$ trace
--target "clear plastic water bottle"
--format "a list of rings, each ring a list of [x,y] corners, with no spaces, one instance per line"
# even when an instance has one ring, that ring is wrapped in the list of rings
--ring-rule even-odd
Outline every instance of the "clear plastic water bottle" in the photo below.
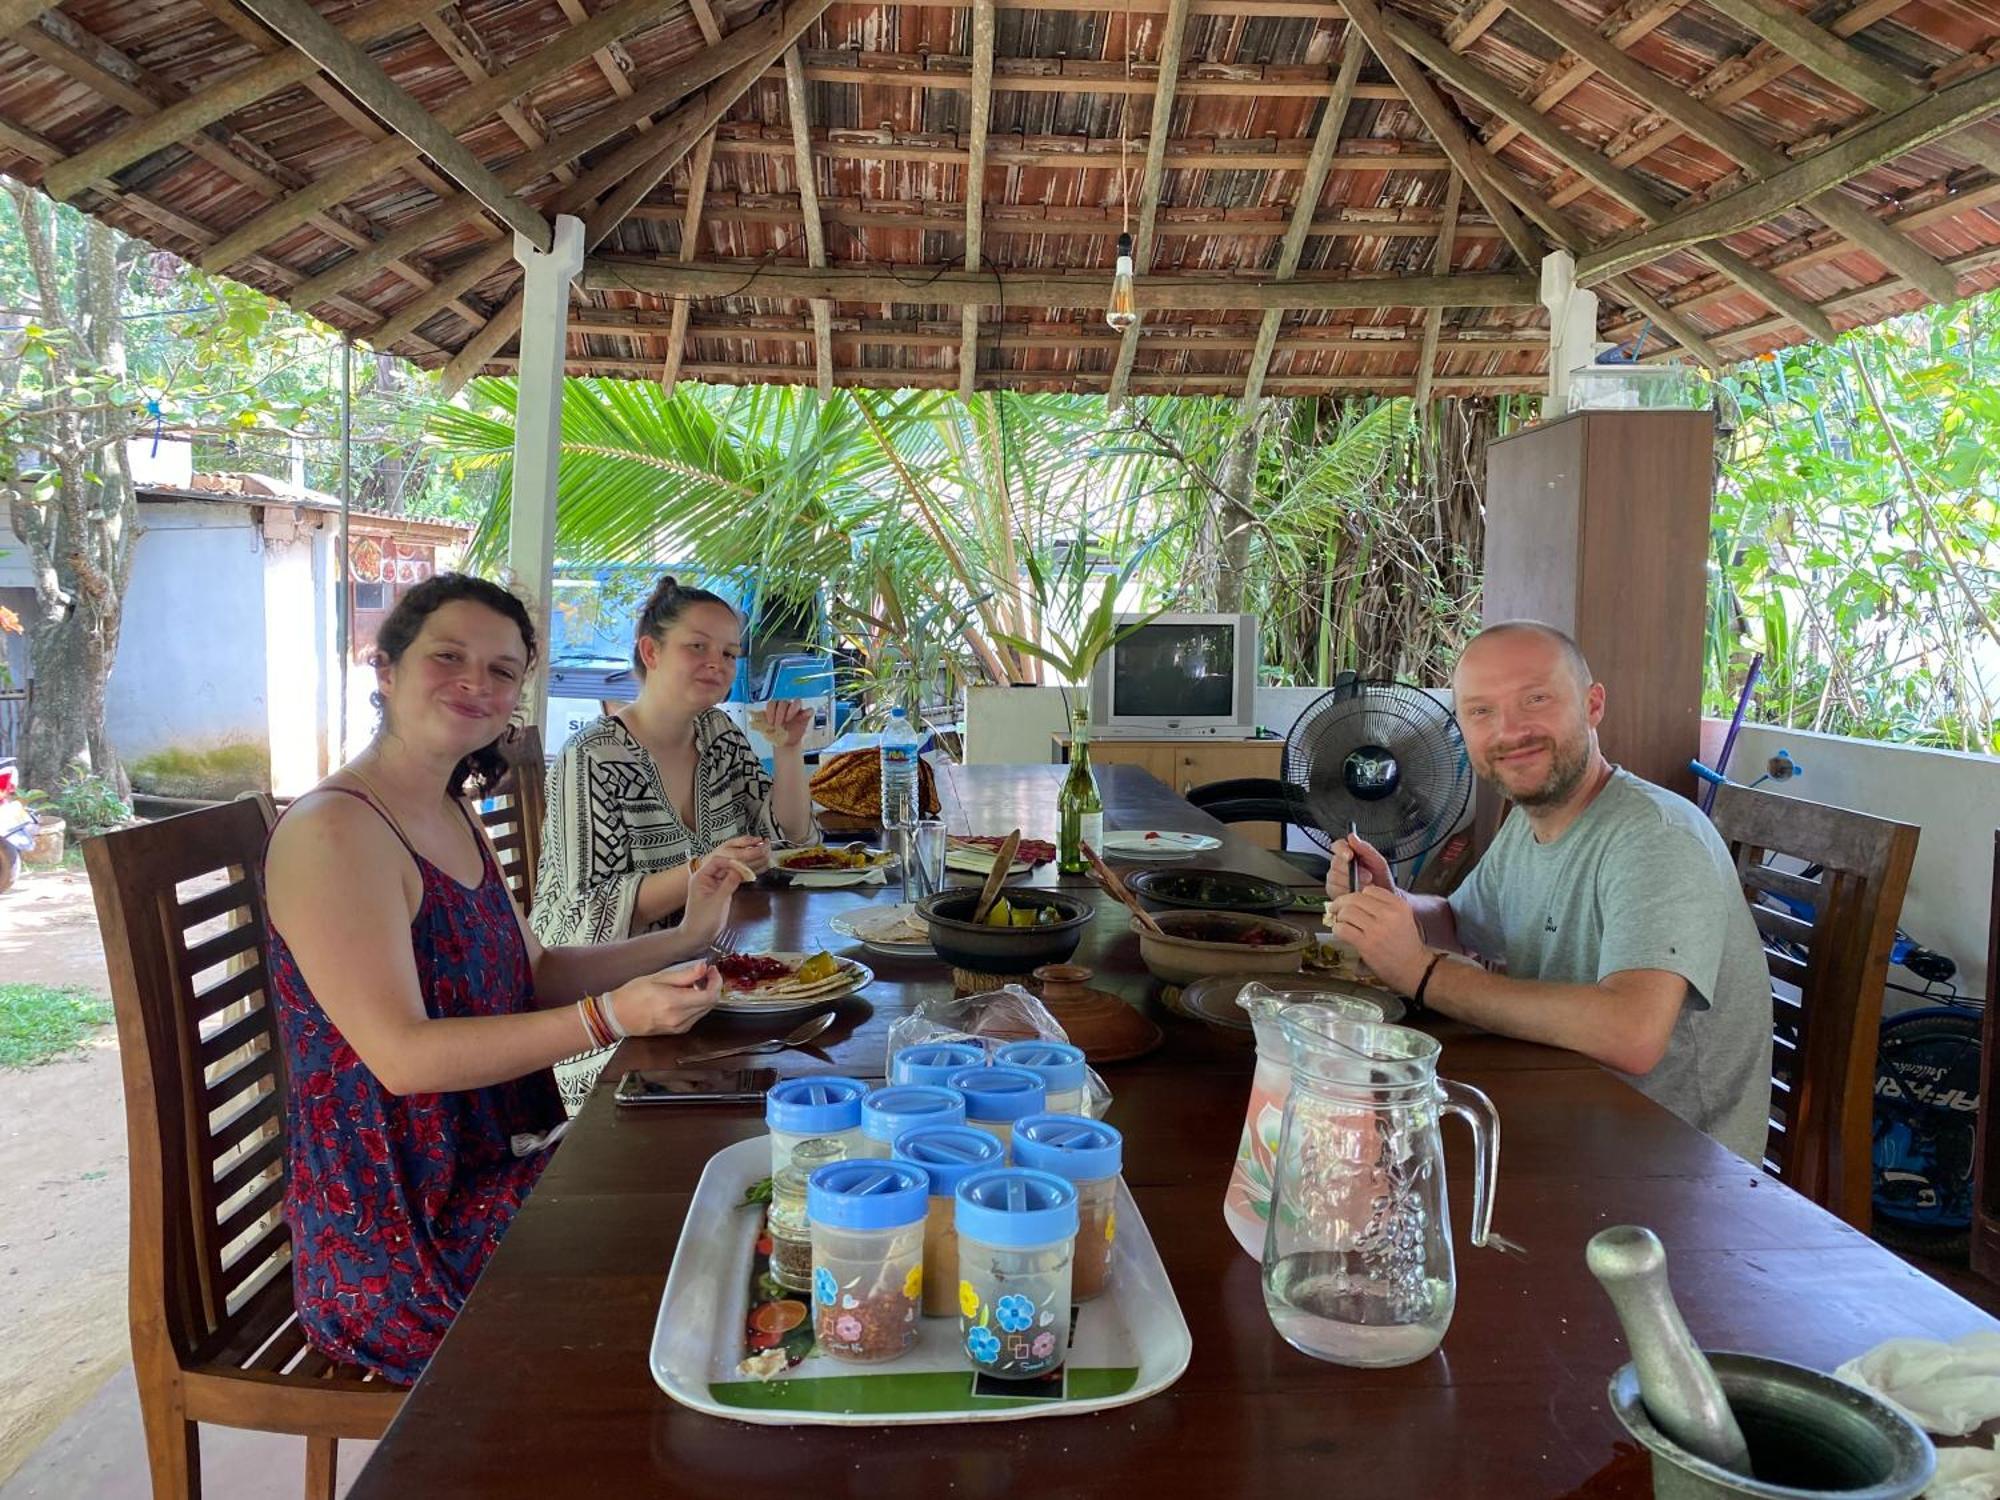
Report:
[[[907,829],[919,818],[919,751],[923,737],[910,723],[903,708],[895,708],[879,738],[882,823],[884,830]]]

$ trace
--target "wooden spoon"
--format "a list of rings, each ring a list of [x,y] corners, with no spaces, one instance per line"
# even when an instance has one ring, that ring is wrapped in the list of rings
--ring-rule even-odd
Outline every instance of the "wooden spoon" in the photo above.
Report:
[[[1145,909],[1120,878],[1088,843],[1083,843],[1080,847],[1093,872],[1106,890],[1131,910],[1139,923],[1157,936],[1166,935],[1151,913]]]
[[[999,849],[992,869],[989,873],[982,888],[971,919],[975,925],[983,924],[997,900],[1013,863],[1022,837],[1021,829],[1017,828],[1006,836]]]

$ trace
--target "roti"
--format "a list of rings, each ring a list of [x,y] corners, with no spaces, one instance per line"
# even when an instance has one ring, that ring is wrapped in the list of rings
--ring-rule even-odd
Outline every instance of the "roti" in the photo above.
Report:
[[[798,962],[790,955],[763,954],[741,955],[716,961],[718,969],[723,973],[725,992],[737,998],[751,1000],[796,1000],[836,993],[851,986],[859,965],[823,951]]]

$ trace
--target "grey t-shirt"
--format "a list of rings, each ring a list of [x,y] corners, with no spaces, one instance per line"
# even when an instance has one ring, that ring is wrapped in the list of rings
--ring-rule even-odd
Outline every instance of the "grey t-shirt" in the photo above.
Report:
[[[1494,843],[1450,901],[1462,944],[1488,959],[1504,958],[1511,977],[1587,985],[1624,970],[1664,970],[1686,978],[1688,991],[1664,1057],[1648,1074],[1629,1079],[1638,1089],[1753,1163],[1764,1156],[1769,1108],[1773,1019],[1768,964],[1726,845],[1693,803],[1619,768],[1581,816],[1554,841],[1540,845],[1523,815],[1507,818]]]

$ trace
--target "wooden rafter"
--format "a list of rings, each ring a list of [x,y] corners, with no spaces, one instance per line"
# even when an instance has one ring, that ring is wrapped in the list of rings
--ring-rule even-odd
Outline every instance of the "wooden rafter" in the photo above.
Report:
[[[1384,14],[1372,0],[1344,0],[1350,19],[1407,97],[1411,105],[1453,165],[1482,202],[1514,252],[1526,265],[1539,266],[1542,248],[1518,214],[1484,153],[1474,146],[1446,102],[1407,53],[1391,39]]]
[[[997,18],[994,0],[976,0],[972,13],[973,75],[971,84],[965,217],[965,270],[976,275],[982,270],[986,157],[995,63]],[[963,308],[959,363],[959,390],[961,398],[969,400],[977,388],[979,325],[980,310],[975,304]]]
[[[1715,196],[1643,232],[1595,250],[1579,263],[1579,278],[1594,283],[1671,252],[1750,228],[1851,178],[1987,116],[2000,106],[2000,69],[1992,69],[1943,88],[1898,111],[1880,117],[1823,150],[1771,176]]]
[[[45,12],[54,9],[59,0],[0,0],[0,38],[8,35],[31,22]]]
[[[823,267],[827,264],[823,221],[820,216],[817,189],[817,172],[813,152],[810,126],[808,89],[795,46],[785,51],[785,68],[787,111],[793,132],[798,187],[808,266]],[[831,301],[819,296],[810,302],[814,331],[813,344],[820,396],[831,397],[833,390],[833,365],[830,324]]]
[[[965,164],[969,152],[952,136],[814,129],[814,150],[820,157],[885,162]],[[1263,141],[1253,150],[1232,149],[1207,136],[1166,141],[1163,164],[1166,170],[1253,171],[1303,171],[1311,152],[1311,139]],[[1072,137],[998,137],[988,138],[988,167],[1121,171],[1121,151],[1115,139],[1078,142]],[[1447,154],[1428,143],[1345,140],[1331,163],[1333,170],[1394,172],[1445,171],[1453,164]],[[733,124],[718,134],[717,151],[726,155],[786,156],[792,153],[791,141],[762,133],[758,127]]]
[[[1712,372],[1721,370],[1726,363],[1707,338],[1685,317],[1661,304],[1629,277],[1619,277],[1607,284],[1630,306],[1636,308],[1696,357],[1701,364]]]
[[[953,92],[973,91],[975,57],[940,53],[892,53],[801,49],[808,81],[875,87],[896,87]],[[1124,72],[1122,60],[1081,59],[1065,57],[996,57],[991,87],[997,92],[1130,95],[1150,95],[1157,89],[1156,79]],[[1323,65],[1218,64],[1196,62],[1185,64],[1176,87],[1178,98],[1323,98],[1331,84],[1334,68]],[[1360,83],[1353,94],[1357,100],[1401,101],[1402,91],[1390,83]]]
[[[1367,49],[1359,35],[1350,31],[1337,75],[1331,83],[1316,134],[1313,151],[1304,170],[1289,223],[1270,273],[1274,280],[1287,281],[1295,275],[1314,222],[1340,131],[1352,100],[1354,86]],[[1246,373],[1241,403],[1247,412],[1258,402],[1285,312],[1281,307],[1265,311]],[[1446,216],[1455,216],[1455,199]]]
[[[1271,395],[1308,396],[1339,392],[1362,392],[1379,395],[1412,395],[1413,378],[1370,375],[1323,375],[1271,381]],[[683,378],[716,383],[802,384],[816,380],[815,369],[758,362],[685,364]],[[836,387],[880,388],[886,376],[898,387],[954,390],[957,372],[880,366],[842,367],[835,368]],[[986,383],[994,389],[1102,392],[1108,390],[1110,375],[1093,372],[994,371]],[[1222,375],[1135,374],[1128,385],[1134,394],[1229,396],[1240,385],[1240,377]],[[1434,383],[1438,389],[1529,392],[1544,389],[1545,377],[1538,375],[1503,375],[1441,374]],[[646,367],[633,361],[605,360],[571,360],[570,372],[646,379]],[[503,370],[515,368],[515,358],[494,355],[487,362]]]
[[[1639,101],[1681,129],[1721,151],[1760,177],[1784,170],[1789,159],[1744,128],[1618,49],[1553,0],[1510,0],[1514,11]],[[1957,295],[1954,279],[1932,257],[1837,190],[1810,200],[1805,206],[1830,227],[1921,288],[1934,301],[1949,301]]]
[[[1138,216],[1134,231],[1134,265],[1143,283],[1149,280],[1154,244],[1154,227],[1167,160],[1173,108],[1178,89],[1181,57],[1190,0],[1169,0],[1161,42],[1156,60],[1158,77],[1147,120],[1147,145],[1138,198]],[[1138,320],[1123,332],[1108,391],[1108,405],[1115,411],[1123,402],[1144,324],[1143,306]],[[1120,195],[1130,193],[1130,181],[1121,177]],[[1142,290],[1142,303],[1152,299]],[[1129,49],[1132,38],[1124,38]]]
[[[956,264],[905,267],[894,273],[837,266],[814,268],[779,261],[683,265],[655,260],[595,257],[587,259],[580,283],[589,290],[623,289],[668,296],[822,298],[840,302],[913,302],[960,307],[1004,300],[1008,306],[1095,308],[1103,302],[1105,279],[1101,269],[1070,273],[1024,272],[1008,276],[1002,289],[990,276],[969,274]],[[1518,272],[1449,277],[1300,277],[1282,286],[1232,275],[1161,275],[1148,278],[1147,301],[1155,309],[1230,311],[1276,307],[1309,310],[1394,307],[1538,307],[1538,278]]]
[[[1415,403],[1419,421],[1427,420],[1435,374],[1436,355],[1439,347],[1443,308],[1433,307],[1426,312],[1415,389]],[[1448,184],[1444,205],[1444,227],[1437,244],[1434,274],[1449,276],[1452,272],[1452,260],[1455,247],[1456,222],[1461,203],[1463,179],[1454,173]]]
[[[493,75],[489,57],[470,22],[464,16],[456,0],[437,14],[424,19],[423,28],[445,55],[471,83],[478,84],[487,81]],[[547,131],[538,120],[530,118],[530,106],[514,102],[501,105],[496,113],[522,144],[532,150],[545,144]],[[559,182],[573,181],[574,173],[566,164],[555,169]],[[417,163],[412,166],[420,171],[423,164]]]
[[[1669,21],[1687,5],[1691,0],[1629,0],[1613,12],[1605,39],[1618,50],[1628,48]],[[1538,80],[1530,99],[1537,112],[1546,113],[1590,79],[1595,70],[1589,62],[1573,57],[1556,59]],[[1488,148],[1497,153],[1520,134],[1514,125],[1503,121],[1487,140]]]
[[[318,62],[320,67],[397,131],[410,145],[426,155],[491,212],[538,249],[546,251],[553,247],[553,230],[548,220],[508,189],[482,162],[362,50],[325,21],[306,0],[241,0],[245,6]]]
[[[603,42],[647,24],[679,0],[623,0],[589,22],[556,36],[520,62],[442,103],[431,118],[436,126],[452,138],[530,92],[535,86],[584,60]],[[202,260],[203,268],[219,273],[238,256],[267,245],[296,227],[311,211],[354,197],[373,183],[404,169],[420,155],[419,148],[406,139],[393,148],[370,151],[332,171],[243,225]],[[499,180],[510,192],[518,192],[522,185],[499,173]]]
[[[689,188],[681,222],[679,257],[685,263],[699,256],[703,215],[714,148],[714,131],[708,131],[696,146],[689,160]],[[674,301],[668,350],[659,375],[664,393],[671,395],[678,380],[678,371],[683,357],[690,312],[689,300],[682,298]],[[722,28],[707,0],[698,0],[694,11],[706,42],[712,47],[721,43]]]

